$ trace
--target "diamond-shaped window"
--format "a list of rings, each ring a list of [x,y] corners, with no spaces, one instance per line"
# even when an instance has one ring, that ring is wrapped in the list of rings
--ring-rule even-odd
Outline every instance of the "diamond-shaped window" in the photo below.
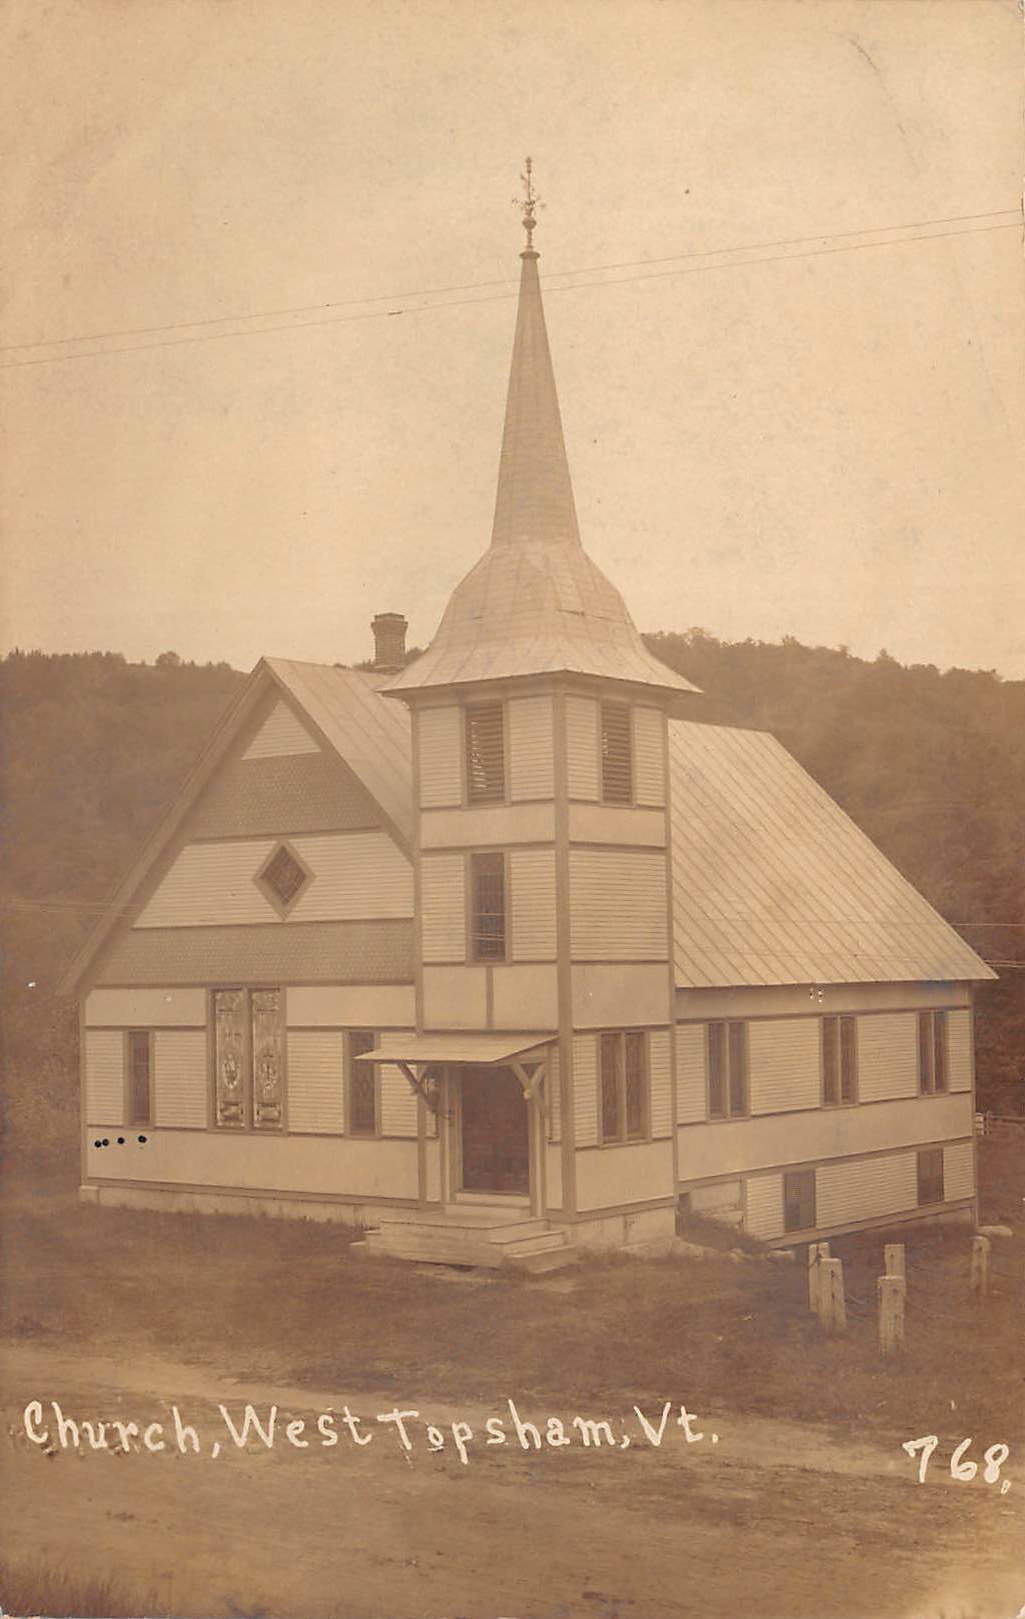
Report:
[[[273,853],[259,875],[259,881],[284,913],[290,909],[311,879],[309,872],[287,845],[281,843]]]

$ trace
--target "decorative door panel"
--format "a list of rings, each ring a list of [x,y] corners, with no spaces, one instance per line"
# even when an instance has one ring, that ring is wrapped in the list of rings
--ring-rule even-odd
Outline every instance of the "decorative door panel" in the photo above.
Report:
[[[244,990],[219,990],[214,993],[215,1091],[216,1123],[223,1126],[244,1126],[246,1119],[245,1103],[248,1067],[248,1046],[246,1020],[246,994]]]
[[[280,989],[252,990],[251,999],[253,1073],[253,1104],[252,1121],[255,1128],[280,1128],[283,1121],[283,1036]]]

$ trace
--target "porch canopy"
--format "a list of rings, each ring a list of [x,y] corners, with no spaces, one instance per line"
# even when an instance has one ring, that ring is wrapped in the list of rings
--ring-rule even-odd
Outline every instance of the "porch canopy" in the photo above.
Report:
[[[556,1039],[554,1032],[506,1034],[453,1031],[449,1033],[408,1034],[400,1033],[385,1036],[374,1048],[355,1057],[358,1062],[390,1062],[401,1070],[414,1090],[434,1112],[437,1108],[437,1092],[427,1084],[427,1070],[444,1065],[507,1066],[514,1072],[522,1087],[526,1098],[534,1100],[544,1111],[544,1100],[540,1089],[546,1070],[546,1047]]]

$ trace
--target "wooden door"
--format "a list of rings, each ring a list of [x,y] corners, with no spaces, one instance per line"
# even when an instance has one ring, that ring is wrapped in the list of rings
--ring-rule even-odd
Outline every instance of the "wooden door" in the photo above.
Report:
[[[510,1194],[527,1194],[529,1190],[528,1108],[521,1086],[515,1075],[507,1068],[462,1068],[462,1187],[470,1191],[487,1191]]]

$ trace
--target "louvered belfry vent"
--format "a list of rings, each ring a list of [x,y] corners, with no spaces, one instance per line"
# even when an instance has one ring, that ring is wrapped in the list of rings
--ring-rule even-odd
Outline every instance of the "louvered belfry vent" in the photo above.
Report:
[[[470,706],[465,711],[465,722],[467,800],[472,803],[499,802],[505,799],[505,756],[503,706],[500,702]]]
[[[260,880],[273,896],[283,910],[287,910],[295,901],[309,880],[308,872],[286,845],[282,844],[276,850],[260,874]]]
[[[602,795],[604,802],[627,803],[632,801],[633,781],[631,734],[631,713],[628,704],[603,702],[601,706],[601,741]]]

